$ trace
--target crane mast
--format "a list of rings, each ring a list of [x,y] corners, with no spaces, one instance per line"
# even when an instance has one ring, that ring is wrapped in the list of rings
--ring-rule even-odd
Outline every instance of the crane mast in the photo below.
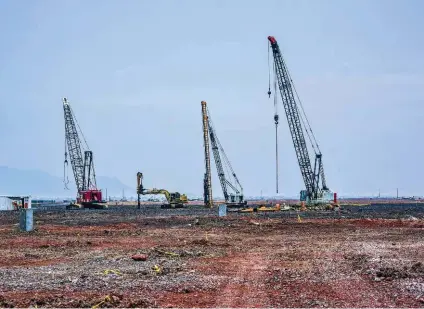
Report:
[[[270,36],[268,38],[272,51],[274,59],[274,71],[283,104],[298,162],[306,189],[301,191],[301,200],[304,201],[306,200],[311,202],[326,201],[323,195],[330,192],[326,184],[322,160],[322,156],[306,116],[303,112],[303,118],[299,110],[297,99],[303,111],[303,108],[295,90],[293,83],[277,42],[274,37]],[[313,169],[311,162],[303,130],[302,123],[304,124],[306,132],[312,145],[312,147],[315,152],[315,160]],[[270,95],[270,89],[267,94]],[[320,187],[320,179],[322,184]]]
[[[213,207],[212,187],[211,178],[210,155],[209,142],[208,135],[209,131],[207,109],[206,102],[202,100],[201,104],[202,108],[202,116],[203,134],[204,144],[205,166],[205,171],[203,184],[204,186],[204,203],[206,207]]]
[[[84,179],[83,184],[84,182],[84,189],[82,190],[95,190],[97,186],[96,185],[96,181],[95,172],[94,168],[93,155],[92,151],[85,151],[84,153],[85,157],[84,162]]]
[[[206,184],[206,175],[210,175],[210,164],[209,143],[207,137],[207,133],[209,133],[210,141],[212,147],[212,151],[220,182],[223,193],[227,206],[242,206],[248,203],[244,200],[243,189],[219,140],[217,136],[208,110],[206,104],[206,102],[202,101],[202,114],[204,130],[204,140],[206,169],[205,180]],[[205,185],[205,196],[207,196],[209,190],[211,190],[211,186]],[[226,175],[224,165],[227,170],[228,176]],[[231,193],[227,192],[230,188],[233,192]],[[232,181],[228,178],[232,176]],[[205,206],[206,204],[206,198],[205,200]]]
[[[77,205],[90,206],[96,206],[97,204],[102,202],[102,192],[97,189],[96,179],[92,151],[88,150],[84,151],[84,157],[83,159],[82,147],[77,128],[78,124],[68,100],[64,97],[63,103],[65,126],[65,154],[64,169],[66,172],[66,167],[68,163],[67,159],[68,151],[78,193],[77,200]]]

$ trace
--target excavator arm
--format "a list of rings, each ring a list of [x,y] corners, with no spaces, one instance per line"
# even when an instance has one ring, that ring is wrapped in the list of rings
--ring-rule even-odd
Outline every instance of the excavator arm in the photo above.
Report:
[[[158,189],[154,188],[152,189],[146,189],[140,194],[145,195],[154,195],[163,194],[169,203],[171,200],[171,195],[168,190],[162,189]]]
[[[145,189],[143,186],[143,175],[140,171],[137,174],[137,193],[139,196],[142,195],[156,195],[163,194],[165,197],[168,203],[171,207],[182,207],[183,205],[188,203],[188,199],[186,195],[185,194],[181,194],[178,192],[172,192],[172,193],[165,189],[159,189],[155,188],[149,189]],[[162,207],[168,206],[166,205],[162,205]],[[139,202],[139,209],[140,207],[140,200]]]

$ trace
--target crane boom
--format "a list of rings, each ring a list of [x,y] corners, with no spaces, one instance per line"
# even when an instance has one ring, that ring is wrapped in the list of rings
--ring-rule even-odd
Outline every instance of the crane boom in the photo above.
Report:
[[[78,191],[84,191],[84,163],[82,155],[80,139],[79,138],[72,110],[66,98],[64,98],[63,103],[65,123],[65,133],[66,145],[69,152],[70,160],[72,168],[74,175],[76,186]]]
[[[315,153],[315,158],[314,169],[312,166],[301,122],[305,123],[299,111],[298,103],[296,102],[295,91],[293,83],[277,42],[273,36],[269,36],[268,39],[273,52],[274,60],[275,73],[279,88],[292,139],[301,173],[306,189],[304,193],[309,200],[316,200],[322,196],[323,191],[329,191],[326,184],[322,160],[322,155],[316,142],[311,129],[309,127],[313,140],[308,132],[308,127],[305,128]],[[307,125],[310,124],[305,116]],[[320,176],[322,185],[320,188]],[[302,191],[301,198],[302,200]]]

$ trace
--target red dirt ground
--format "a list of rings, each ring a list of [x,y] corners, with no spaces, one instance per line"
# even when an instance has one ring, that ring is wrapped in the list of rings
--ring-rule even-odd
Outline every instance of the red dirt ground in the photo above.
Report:
[[[299,222],[295,219],[273,219],[254,217],[199,217],[197,222],[193,217],[151,218],[126,218],[124,223],[114,223],[113,213],[101,217],[104,224],[93,226],[78,223],[81,217],[89,215],[81,212],[70,219],[73,225],[64,225],[60,218],[38,216],[37,230],[30,233],[18,232],[16,225],[2,224],[0,231],[0,307],[90,307],[97,304],[101,307],[405,307],[424,307],[424,267],[421,263],[424,259],[424,220],[341,219],[335,220],[310,219]],[[131,255],[142,252],[149,256],[148,261],[132,261]]]

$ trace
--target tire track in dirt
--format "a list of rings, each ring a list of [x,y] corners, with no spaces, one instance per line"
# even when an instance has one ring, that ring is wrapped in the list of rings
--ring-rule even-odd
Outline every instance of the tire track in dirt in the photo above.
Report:
[[[259,252],[248,252],[242,255],[232,257],[231,262],[226,266],[224,272],[228,274],[229,280],[225,287],[219,291],[216,297],[214,306],[224,308],[247,307],[269,307],[269,297],[265,289],[265,281],[267,277],[267,272],[269,264],[267,257]]]

